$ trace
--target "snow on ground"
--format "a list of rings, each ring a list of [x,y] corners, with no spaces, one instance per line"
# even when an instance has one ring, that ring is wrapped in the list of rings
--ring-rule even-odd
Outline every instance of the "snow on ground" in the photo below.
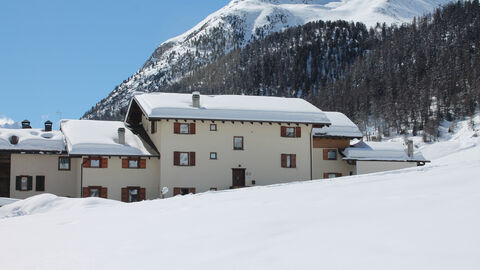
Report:
[[[480,269],[480,182],[478,177],[480,170],[480,137],[472,137],[459,125],[455,136],[460,148],[441,153],[427,166],[374,174],[226,191],[221,191],[129,204],[100,199],[69,199],[48,195],[41,195],[0,208],[0,249],[2,269],[128,269],[132,268],[155,269],[392,269]],[[422,146],[427,150],[430,145],[432,153],[443,150],[434,144]],[[463,147],[460,139],[472,141],[470,147]]]

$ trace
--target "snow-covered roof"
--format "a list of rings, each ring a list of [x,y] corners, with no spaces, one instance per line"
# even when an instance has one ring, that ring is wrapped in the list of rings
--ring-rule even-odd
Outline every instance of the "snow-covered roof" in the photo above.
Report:
[[[214,120],[258,121],[267,122],[286,122],[299,123],[322,124],[329,124],[330,122],[323,112],[319,109],[305,100],[297,98],[290,98],[259,96],[231,95],[200,95],[200,108],[192,107],[192,94],[168,93],[150,93],[137,95],[134,98],[148,118],[169,119],[191,119]]]
[[[323,112],[331,122],[331,126],[326,126],[322,128],[313,128],[313,135],[316,137],[341,137],[356,138],[360,138],[363,136],[357,125],[354,124],[347,116],[342,113],[338,112]]]
[[[70,155],[104,155],[127,156],[157,156],[158,154],[139,136],[133,133],[123,122],[115,121],[78,120],[62,120],[60,126],[65,136],[67,144],[67,149]],[[125,144],[120,144],[118,138],[118,128],[125,128]]]
[[[0,150],[12,151],[41,152],[61,152],[65,151],[65,141],[62,132],[58,131],[45,131],[41,129],[14,129],[0,128]],[[18,141],[16,144],[12,144],[12,136],[18,136]]]
[[[343,151],[344,158],[342,159],[349,160],[372,161],[427,161],[420,152],[414,153],[413,157],[409,157],[404,144],[399,142],[368,142],[360,141],[351,147],[347,148]]]

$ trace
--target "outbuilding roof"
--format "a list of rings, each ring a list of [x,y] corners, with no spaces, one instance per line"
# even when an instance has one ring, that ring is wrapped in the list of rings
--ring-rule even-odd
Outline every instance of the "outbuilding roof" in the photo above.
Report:
[[[45,131],[41,129],[16,129],[0,128],[0,151],[17,152],[63,152],[66,150],[64,137],[61,131]]]
[[[423,156],[420,152],[414,153],[413,157],[409,157],[406,148],[405,144],[398,142],[368,142],[360,141],[351,147],[347,148],[342,152],[344,156],[344,160],[374,161],[399,161],[422,162],[428,162]]]
[[[152,145],[148,143],[139,135],[132,132],[123,122],[115,121],[80,120],[61,120],[60,127],[66,138],[67,149],[70,155],[101,155],[124,156],[158,156],[158,154]],[[125,144],[121,144],[119,141],[118,128],[125,128]]]
[[[327,125],[331,123],[322,111],[310,103],[300,98],[288,98],[264,96],[228,95],[200,95],[200,107],[194,107],[192,103],[192,94],[172,93],[150,93],[135,95],[132,102],[136,102],[148,119],[183,119],[206,120],[277,122],[299,123],[303,123]]]
[[[331,126],[325,126],[321,128],[313,128],[313,137],[334,137],[355,138],[362,138],[363,136],[362,132],[359,130],[358,126],[351,121],[347,116],[342,113],[338,112],[323,112],[331,122]]]

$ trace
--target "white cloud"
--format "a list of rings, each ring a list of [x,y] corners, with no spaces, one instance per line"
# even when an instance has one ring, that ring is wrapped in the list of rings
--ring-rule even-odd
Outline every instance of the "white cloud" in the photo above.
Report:
[[[17,123],[13,120],[9,118],[2,116],[0,116],[0,129],[1,127],[6,128],[17,128],[19,127],[19,123]]]

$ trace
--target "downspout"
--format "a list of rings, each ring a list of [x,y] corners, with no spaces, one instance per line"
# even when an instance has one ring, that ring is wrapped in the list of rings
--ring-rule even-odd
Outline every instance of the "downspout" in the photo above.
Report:
[[[310,152],[310,180],[313,180],[313,152],[312,148],[313,132],[313,125],[312,123],[312,128],[310,130],[310,150],[309,148]]]

